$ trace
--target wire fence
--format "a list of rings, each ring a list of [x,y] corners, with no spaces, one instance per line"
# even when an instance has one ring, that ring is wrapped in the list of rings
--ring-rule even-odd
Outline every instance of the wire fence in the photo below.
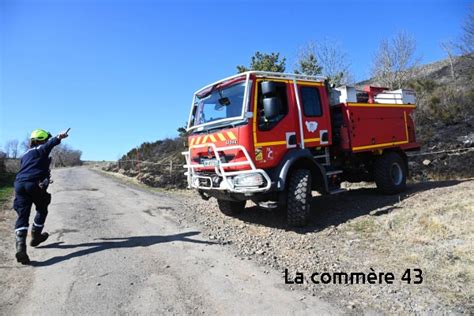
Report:
[[[111,171],[118,172],[128,176],[135,177],[140,181],[146,184],[154,187],[177,188],[182,188],[186,187],[186,178],[184,174],[185,170],[183,166],[185,161],[179,161],[171,159],[167,160],[162,159],[158,162],[135,159],[123,159],[118,161],[112,166],[108,166],[106,170]]]
[[[456,154],[462,154],[467,153],[471,151],[474,151],[474,147],[468,147],[466,148],[454,149],[450,150],[446,150],[429,152],[413,153],[407,154],[408,157],[412,157],[423,156],[441,154],[449,154],[447,155]]]
[[[178,163],[170,159],[168,162],[156,162],[148,161],[133,159],[129,159],[127,160],[121,160],[117,161],[117,165],[118,169],[130,170],[134,170],[138,172],[145,171],[153,171],[163,173],[168,173],[172,175],[178,171],[184,171],[183,167],[184,163]]]
[[[157,172],[164,173],[168,173],[171,175],[179,171],[184,171],[184,167],[185,161],[177,162],[170,157],[162,159],[158,162],[148,161],[149,160],[132,159],[118,160],[117,163],[118,169],[133,170],[138,172],[150,170]],[[462,154],[474,151],[474,147],[469,147],[465,148],[462,148],[446,150],[427,152],[408,153],[408,157],[413,157],[435,155],[446,154],[450,155],[457,154]]]

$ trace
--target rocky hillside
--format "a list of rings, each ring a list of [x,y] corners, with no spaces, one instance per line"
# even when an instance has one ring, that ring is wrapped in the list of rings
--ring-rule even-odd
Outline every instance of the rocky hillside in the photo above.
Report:
[[[473,70],[474,54],[466,56],[456,57],[452,60],[453,65],[452,69],[454,72],[454,78],[451,69],[451,63],[449,59],[445,59],[417,67],[414,71],[415,80],[431,80],[441,85],[442,84],[450,86],[455,86],[466,89],[471,88],[466,84],[466,80],[472,80]],[[381,85],[374,79],[369,79],[357,83],[356,86],[361,88],[365,85]]]
[[[419,79],[432,80],[441,85],[454,86],[465,89],[473,88],[466,84],[466,80],[472,80],[473,72],[474,53],[470,56],[466,56],[454,58],[452,72],[451,69],[451,64],[449,59],[447,59],[421,66],[416,69],[417,78]],[[454,71],[454,77],[452,76]]]
[[[413,176],[417,179],[451,179],[461,177],[474,177],[474,172],[474,55],[456,58],[453,62],[452,67],[448,59],[420,67],[416,71],[417,76],[408,86],[416,91],[418,100],[418,106],[415,116],[417,127],[417,136],[422,145],[422,152],[412,158],[412,164]]]

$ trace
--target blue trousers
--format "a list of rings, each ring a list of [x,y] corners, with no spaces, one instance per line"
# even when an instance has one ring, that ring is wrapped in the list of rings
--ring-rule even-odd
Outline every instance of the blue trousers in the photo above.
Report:
[[[31,213],[32,204],[35,204],[36,210],[36,214],[33,225],[35,229],[42,230],[48,213],[48,206],[51,201],[51,195],[46,190],[39,187],[38,182],[15,182],[15,197],[13,206],[18,216],[15,226],[15,231],[28,230],[30,213]]]

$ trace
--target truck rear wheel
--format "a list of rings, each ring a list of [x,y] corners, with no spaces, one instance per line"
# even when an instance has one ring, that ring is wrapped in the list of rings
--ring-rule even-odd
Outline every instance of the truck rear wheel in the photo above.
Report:
[[[291,175],[288,188],[287,221],[289,225],[299,227],[306,225],[309,217],[311,198],[312,198],[311,191],[312,179],[310,170],[305,169],[299,169],[294,171]]]
[[[245,207],[246,201],[235,201],[221,200],[217,200],[220,211],[224,214],[229,216],[233,216],[241,212]]]
[[[387,194],[393,194],[401,192],[406,189],[406,184],[407,172],[405,162],[403,158],[399,154],[395,152],[390,152],[385,154],[376,160],[374,168],[374,176],[377,187],[382,193]]]

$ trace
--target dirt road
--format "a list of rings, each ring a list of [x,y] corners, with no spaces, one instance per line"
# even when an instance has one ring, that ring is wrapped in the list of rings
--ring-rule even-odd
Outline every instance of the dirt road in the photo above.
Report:
[[[315,314],[340,313],[336,308],[314,297],[307,297],[301,292],[288,290],[280,273],[266,271],[252,262],[238,258],[222,246],[202,239],[199,231],[191,224],[181,222],[174,212],[182,210],[179,202],[166,195],[151,193],[127,186],[85,168],[57,169],[53,174],[55,182],[50,188],[53,198],[46,227],[51,235],[45,245],[36,249],[28,248],[32,266],[21,266],[13,260],[13,235],[11,231],[2,237],[2,253],[12,253],[1,263],[0,276],[2,283],[0,298],[0,314],[98,314],[102,315],[114,313],[223,314],[269,314],[280,313]]]

